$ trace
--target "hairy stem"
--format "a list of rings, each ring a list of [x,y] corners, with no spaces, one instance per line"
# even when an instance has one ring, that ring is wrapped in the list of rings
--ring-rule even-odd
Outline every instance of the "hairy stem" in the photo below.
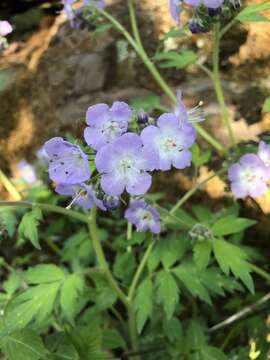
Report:
[[[221,112],[222,120],[228,131],[229,136],[232,147],[235,145],[235,140],[233,132],[231,125],[230,116],[228,109],[225,102],[223,91],[221,84],[219,64],[220,58],[219,54],[220,50],[220,24],[214,24],[213,33],[213,53],[212,58],[213,64],[212,79],[215,91],[220,108]]]
[[[155,243],[153,240],[147,248],[140,263],[138,268],[132,281],[128,294],[128,298],[131,300],[132,300],[138,283],[142,274],[148,259],[153,249]]]
[[[159,86],[164,92],[171,100],[174,105],[176,102],[176,97],[174,93],[164,80],[154,64],[149,57],[142,46],[141,41],[137,42],[121,24],[111,15],[104,10],[100,10],[104,17],[106,17],[115,27],[126,39],[134,49],[145,65]],[[202,127],[198,124],[194,124],[194,126],[202,138],[203,138],[210,144],[220,153],[226,153],[226,150],[220,142],[219,142]],[[136,34],[138,33],[138,29],[135,14],[132,0],[129,0],[129,10],[132,10],[131,16],[133,31],[133,33],[135,29]]]
[[[261,277],[270,282],[270,274],[264,270],[257,266],[253,264],[249,264],[250,267],[253,272],[254,272]]]
[[[91,213],[89,223],[89,231],[94,249],[97,257],[97,259],[111,287],[115,292],[124,305],[128,308],[129,307],[129,303],[126,296],[122,290],[120,288],[118,284],[114,278],[110,270],[102,248],[98,234],[97,226],[96,221],[96,216],[97,210],[95,205],[91,210]]]
[[[45,211],[50,212],[61,214],[81,221],[86,223],[90,222],[87,216],[79,212],[60,207],[60,206],[48,204],[38,203],[34,203],[26,201],[0,201],[0,206],[4,206],[18,208],[29,208],[31,209],[35,207],[39,207],[40,209]]]
[[[95,205],[91,210],[90,219],[88,223],[89,231],[94,249],[96,254],[97,259],[100,265],[109,284],[116,294],[120,300],[125,306],[127,310],[128,314],[128,320],[130,336],[132,350],[136,352],[139,348],[137,331],[136,320],[132,302],[125,294],[121,289],[118,284],[110,270],[107,260],[106,260],[104,252],[98,235],[98,231],[96,221],[97,209]],[[132,360],[140,360],[140,356],[134,356]]]

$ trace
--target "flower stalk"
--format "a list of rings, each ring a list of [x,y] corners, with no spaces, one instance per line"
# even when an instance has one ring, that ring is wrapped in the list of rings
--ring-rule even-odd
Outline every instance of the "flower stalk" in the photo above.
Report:
[[[219,64],[220,60],[220,24],[216,23],[213,27],[213,52],[212,57],[213,67],[211,79],[212,79],[215,91],[220,108],[222,117],[222,121],[227,129],[231,145],[235,146],[236,143],[233,131],[231,126],[230,115],[228,109],[226,105],[224,96],[221,84]]]

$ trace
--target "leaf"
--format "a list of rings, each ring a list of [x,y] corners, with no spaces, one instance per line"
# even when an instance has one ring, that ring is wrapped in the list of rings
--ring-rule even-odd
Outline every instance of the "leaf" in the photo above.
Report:
[[[5,319],[8,327],[15,328],[22,328],[26,326],[31,322],[34,321],[38,324],[40,324],[49,318],[52,312],[57,294],[60,286],[60,282],[56,282],[48,284],[42,284],[37,286],[31,287],[26,290],[13,299],[7,309],[6,315]]]
[[[63,312],[65,316],[68,320],[72,322],[77,308],[77,301],[80,296],[83,292],[84,288],[84,279],[82,275],[78,274],[71,274],[66,277],[61,287],[60,294],[60,304]]]
[[[43,344],[41,339],[37,332],[29,329],[24,328],[24,329],[17,331],[13,332],[1,339],[0,346],[3,352],[8,359],[9,360],[34,360],[47,359],[47,351]]]
[[[261,14],[261,13],[270,9],[270,2],[268,1],[261,3],[257,4],[253,4],[246,7],[241,11],[240,12],[236,17],[237,20],[244,23],[247,22],[268,22],[269,20],[268,18],[262,15]]]
[[[243,218],[236,218],[235,216],[229,215],[218,220],[214,223],[212,227],[212,231],[214,236],[222,236],[240,232],[244,231],[247,228],[257,223],[257,221],[249,219]]]
[[[112,349],[121,348],[125,348],[126,346],[125,342],[123,338],[120,334],[116,329],[107,329],[103,331],[102,342],[102,347],[106,349]]]
[[[17,223],[17,219],[14,213],[10,208],[6,207],[1,207],[0,210],[0,225],[1,231],[3,228],[7,230],[9,236],[12,237],[15,231],[15,228]]]
[[[138,288],[134,303],[136,311],[137,325],[138,331],[140,334],[147,320],[151,317],[152,313],[154,300],[153,285],[151,279],[152,278],[148,278],[142,282]]]
[[[173,234],[163,239],[157,243],[156,250],[159,254],[159,258],[164,268],[168,269],[169,268],[177,261],[181,259],[185,253],[187,249],[187,243],[178,235],[180,234]]]
[[[160,105],[161,100],[160,96],[153,94],[150,95],[142,97],[139,97],[132,99],[130,103],[131,107],[139,111],[139,110],[143,110],[147,112],[149,112],[153,110],[154,109],[159,109],[161,105],[161,103]]]
[[[194,247],[193,250],[193,255],[194,261],[199,270],[204,270],[208,265],[210,260],[212,248],[211,243],[208,241],[204,241],[202,242],[197,242]]]
[[[120,279],[129,279],[132,275],[134,272],[136,264],[135,259],[135,258],[132,252],[125,252],[127,253],[119,254],[117,257],[115,262],[113,266],[113,271],[116,277]]]
[[[197,145],[199,144],[194,143],[191,148],[192,156],[192,161],[196,167],[199,167],[208,162],[211,156],[211,150],[209,149],[205,151],[201,152],[200,147]]]
[[[181,29],[177,28],[179,27],[175,27],[171,29],[164,35],[164,36],[162,40],[163,41],[164,41],[170,38],[176,38],[186,36],[186,32]]]
[[[24,271],[23,277],[27,283],[32,284],[36,284],[49,283],[57,281],[60,281],[64,279],[65,275],[64,273],[60,268],[53,264],[41,264],[34,267],[30,268],[25,272]]]
[[[211,346],[204,346],[200,349],[201,359],[202,360],[228,360],[227,356],[223,353],[223,351],[218,348]]]
[[[188,324],[186,336],[186,344],[188,351],[199,351],[206,343],[206,337],[204,333],[204,330],[202,326],[198,320],[190,320]]]
[[[38,238],[38,230],[37,230],[39,223],[42,218],[42,213],[40,209],[35,207],[32,211],[25,214],[22,219],[18,229],[19,233],[20,236],[25,239],[30,240],[30,241],[34,246],[35,247],[40,250],[41,249]]]
[[[210,223],[212,216],[212,214],[209,209],[205,206],[198,205],[194,205],[193,207],[192,205],[192,211],[200,223],[208,225]]]
[[[270,97],[269,97],[265,99],[262,110],[264,112],[270,112]]]
[[[101,24],[96,27],[95,32],[96,33],[103,33],[109,30],[113,27],[113,25],[109,23],[105,24]]]
[[[174,273],[187,289],[193,296],[197,296],[202,300],[209,304],[211,304],[211,300],[209,296],[208,292],[204,285],[201,283],[197,274],[195,265],[191,262],[186,262],[175,268],[173,270]]]
[[[3,283],[3,287],[7,294],[8,294],[10,298],[20,286],[22,282],[22,278],[20,273],[15,271],[11,272],[7,280]]]
[[[250,291],[252,293],[254,293],[254,286],[253,281],[250,275],[251,270],[249,265],[247,261],[247,255],[243,250],[236,246],[222,239],[215,239],[213,242],[213,249],[215,257],[220,267],[225,274],[228,275],[230,270],[236,278],[240,278],[242,281]]]
[[[158,65],[163,68],[168,68],[172,67],[173,68],[180,69],[186,67],[187,65],[195,63],[197,60],[197,55],[191,50],[183,50],[179,52],[174,51],[164,52],[159,53],[154,56],[154,60],[160,61],[162,62]]]
[[[177,283],[172,275],[167,271],[164,270],[159,272],[158,273],[156,277],[157,291],[157,301],[161,303],[163,306],[166,315],[168,320],[171,319],[178,301],[179,295],[179,289]]]

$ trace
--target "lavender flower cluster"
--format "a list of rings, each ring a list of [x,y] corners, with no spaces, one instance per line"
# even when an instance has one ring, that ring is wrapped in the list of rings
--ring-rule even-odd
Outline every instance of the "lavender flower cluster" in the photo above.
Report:
[[[60,137],[54,137],[45,143],[44,149],[49,159],[49,176],[56,184],[56,193],[73,197],[71,204],[75,203],[86,209],[92,208],[94,204],[100,209],[105,211],[117,207],[121,195],[126,191],[132,198],[129,208],[124,216],[141,231],[149,230],[155,233],[160,232],[160,219],[156,210],[145,202],[141,197],[146,194],[152,183],[152,171],[157,170],[167,171],[172,168],[183,169],[191,165],[191,154],[190,149],[196,138],[196,131],[190,123],[201,120],[202,114],[200,106],[188,111],[181,99],[181,93],[178,93],[178,103],[174,112],[162,114],[153,124],[141,124],[141,114],[131,109],[125,102],[119,101],[114,102],[111,107],[103,103],[94,105],[89,107],[86,114],[86,122],[87,126],[84,131],[84,138],[91,152],[89,156],[77,145],[71,143]],[[98,175],[91,176],[89,161],[93,162]],[[101,200],[98,195],[101,189],[104,195]]]

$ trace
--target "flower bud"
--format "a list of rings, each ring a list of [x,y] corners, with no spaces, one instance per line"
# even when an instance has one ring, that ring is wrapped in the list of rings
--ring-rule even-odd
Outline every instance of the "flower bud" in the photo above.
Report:
[[[104,195],[103,202],[103,203],[107,210],[111,211],[115,210],[119,207],[120,203],[119,197],[115,196]]]
[[[191,19],[190,23],[189,24],[189,28],[191,32],[191,33],[195,34],[200,33],[205,33],[209,31],[209,28],[205,26],[197,19]]]
[[[148,115],[145,111],[141,110],[142,111],[138,111],[136,115],[137,119],[137,122],[142,125],[144,125],[148,123],[149,119]]]

